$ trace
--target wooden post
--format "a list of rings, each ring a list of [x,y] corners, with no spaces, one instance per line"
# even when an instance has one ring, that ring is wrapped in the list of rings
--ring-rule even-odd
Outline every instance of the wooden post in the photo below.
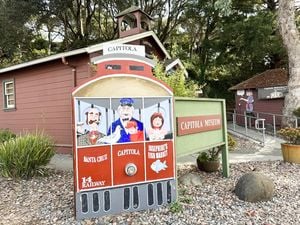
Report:
[[[226,110],[225,104],[225,100],[224,99],[222,103],[223,119],[223,132],[225,143],[226,144],[221,146],[222,150],[222,168],[223,176],[225,177],[229,177],[229,168],[228,151],[228,145],[227,128]]]

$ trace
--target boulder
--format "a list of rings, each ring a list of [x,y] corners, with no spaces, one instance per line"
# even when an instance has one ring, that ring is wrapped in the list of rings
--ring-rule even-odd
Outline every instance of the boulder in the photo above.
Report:
[[[190,186],[188,185],[192,186],[196,186],[201,185],[201,179],[199,175],[200,174],[194,173],[189,173],[182,175],[178,180],[179,183],[185,185]]]
[[[274,185],[272,180],[266,176],[262,174],[256,172],[252,172],[244,175],[239,179],[235,187],[235,193],[238,197],[240,199],[248,202],[252,202],[267,201],[271,199],[273,195],[274,191]]]

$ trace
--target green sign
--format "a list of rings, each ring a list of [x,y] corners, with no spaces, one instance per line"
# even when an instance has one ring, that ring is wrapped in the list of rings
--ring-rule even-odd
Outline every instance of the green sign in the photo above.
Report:
[[[228,178],[229,174],[228,155],[227,130],[226,117],[225,100],[221,99],[191,98],[176,97],[175,99],[174,110],[176,122],[176,133],[177,135],[175,140],[176,154],[178,158],[219,146],[222,148],[222,159],[223,175]]]

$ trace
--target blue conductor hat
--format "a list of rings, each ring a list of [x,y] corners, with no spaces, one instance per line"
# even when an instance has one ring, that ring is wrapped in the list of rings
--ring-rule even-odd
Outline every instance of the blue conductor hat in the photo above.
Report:
[[[132,106],[134,102],[132,98],[121,98],[120,100],[120,104],[123,106],[124,105]]]

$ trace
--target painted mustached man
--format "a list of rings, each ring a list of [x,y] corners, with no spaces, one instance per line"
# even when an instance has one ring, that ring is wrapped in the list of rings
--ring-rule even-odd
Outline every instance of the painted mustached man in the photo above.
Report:
[[[93,105],[90,106],[92,107],[87,108],[85,113],[86,119],[86,121],[85,121],[89,128],[89,130],[84,134],[78,137],[78,145],[83,146],[88,145],[92,145],[96,144],[98,140],[104,136],[104,134],[100,132],[99,133],[98,127],[100,120],[101,113],[99,109]]]
[[[119,137],[118,140],[115,140],[115,143],[120,143],[129,142],[133,141],[133,137],[130,136],[135,134],[135,132],[132,132],[132,126],[133,124],[136,131],[136,132],[140,133],[144,131],[143,123],[134,118],[133,117],[134,109],[133,105],[135,101],[131,98],[123,98],[121,99],[120,100],[120,104],[118,107],[117,111],[119,115],[119,119],[113,122],[111,126],[108,131],[108,135],[112,135],[115,137]]]

